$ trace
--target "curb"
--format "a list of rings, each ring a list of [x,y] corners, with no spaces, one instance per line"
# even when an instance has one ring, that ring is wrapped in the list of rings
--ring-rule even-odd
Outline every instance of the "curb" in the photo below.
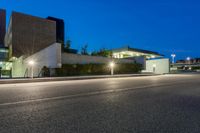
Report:
[[[42,82],[46,82],[61,81],[79,80],[94,79],[98,79],[113,78],[119,78],[132,77],[136,77],[151,76],[158,76],[158,74],[131,74],[127,75],[117,75],[111,76],[111,75],[95,76],[82,76],[76,77],[78,76],[74,77],[58,77],[46,78],[42,78],[26,79],[2,79],[0,80],[0,84],[9,84],[24,83],[29,83]]]

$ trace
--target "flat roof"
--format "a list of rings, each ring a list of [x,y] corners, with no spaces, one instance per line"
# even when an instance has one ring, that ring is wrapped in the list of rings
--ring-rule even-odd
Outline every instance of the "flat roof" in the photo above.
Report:
[[[117,52],[128,51],[137,52],[147,54],[151,54],[161,56],[165,56],[158,53],[159,52],[155,52],[147,50],[146,50],[135,48],[131,48],[128,46],[129,47],[125,47],[116,49],[112,49],[113,52]]]

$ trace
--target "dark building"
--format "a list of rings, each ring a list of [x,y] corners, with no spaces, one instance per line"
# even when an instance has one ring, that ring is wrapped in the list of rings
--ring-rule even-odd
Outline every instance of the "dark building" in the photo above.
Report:
[[[64,44],[65,40],[64,39],[65,35],[64,30],[64,20],[62,19],[60,19],[52,17],[50,17],[50,16],[46,18],[49,20],[51,20],[56,22],[56,41],[59,43]]]
[[[8,48],[4,47],[0,47],[0,62],[5,61],[7,61],[8,60],[9,52]]]
[[[56,22],[42,18],[37,17],[20,13],[16,12],[13,12],[11,16],[8,28],[5,39],[5,43],[8,48],[9,46],[10,52],[10,56],[19,57],[23,55],[31,55],[51,45],[56,42]]]
[[[0,9],[0,46],[3,47],[4,45],[4,41],[6,30],[6,11],[2,9]]]
[[[185,59],[187,60],[177,60],[176,63],[183,64],[187,64],[188,63],[192,64],[196,64],[200,63],[200,58],[192,58],[189,60]]]

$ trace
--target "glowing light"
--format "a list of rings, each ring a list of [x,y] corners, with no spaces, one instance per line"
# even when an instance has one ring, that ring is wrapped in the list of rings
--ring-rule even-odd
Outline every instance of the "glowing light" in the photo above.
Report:
[[[171,54],[171,57],[175,58],[177,56],[175,54]]]
[[[114,71],[115,63],[114,62],[110,62],[111,74],[112,75],[114,75]]]
[[[175,63],[175,59],[176,55],[175,54],[171,54],[172,59],[172,63]]]
[[[192,58],[188,57],[186,59],[187,61],[191,61],[189,60]]]
[[[32,60],[31,60],[27,63],[32,66],[36,63]]]
[[[153,64],[153,67],[156,67],[156,64]]]
[[[111,61],[110,66],[112,69],[115,65],[115,63],[113,62],[112,63]]]

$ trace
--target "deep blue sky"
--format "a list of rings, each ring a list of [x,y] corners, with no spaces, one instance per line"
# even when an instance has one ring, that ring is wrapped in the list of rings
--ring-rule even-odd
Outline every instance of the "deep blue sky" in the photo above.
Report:
[[[171,53],[176,53],[178,58],[186,58],[187,56],[194,57],[200,57],[200,1],[196,0],[0,0],[0,8],[6,9],[9,16],[13,10],[42,17],[52,16],[65,19],[67,33],[66,38],[72,39],[72,47],[80,50],[83,45],[87,43],[90,51],[102,48],[116,48],[126,46],[128,45],[132,47],[156,51],[169,57]]]

